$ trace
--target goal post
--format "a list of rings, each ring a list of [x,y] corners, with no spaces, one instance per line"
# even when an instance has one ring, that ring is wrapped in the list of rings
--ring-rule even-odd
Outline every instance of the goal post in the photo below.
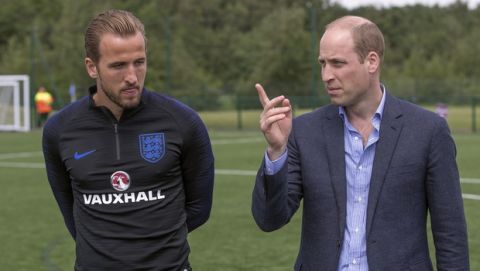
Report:
[[[0,75],[0,131],[20,131],[25,132],[30,131],[31,127],[30,98],[30,84],[28,75]]]

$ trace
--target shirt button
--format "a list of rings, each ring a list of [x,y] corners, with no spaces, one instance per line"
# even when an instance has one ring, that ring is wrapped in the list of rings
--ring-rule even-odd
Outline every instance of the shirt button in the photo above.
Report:
[[[352,263],[355,264],[357,263],[356,259],[354,259]]]
[[[355,140],[357,141],[358,139],[359,141],[359,137],[355,136],[354,139]]]
[[[358,202],[361,202],[362,201],[362,197],[359,196],[358,198]]]
[[[358,226],[356,229],[355,227],[355,231],[357,234],[359,230]]]
[[[361,170],[362,170],[363,167],[361,165],[357,168]]]

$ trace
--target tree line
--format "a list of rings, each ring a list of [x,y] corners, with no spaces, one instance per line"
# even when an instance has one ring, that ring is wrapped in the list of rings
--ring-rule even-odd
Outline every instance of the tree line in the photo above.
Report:
[[[196,99],[196,108],[216,107],[224,95],[255,95],[254,82],[262,82],[272,95],[283,93],[295,96],[319,95],[323,90],[318,62],[318,41],[327,23],[338,17],[349,14],[364,16],[376,22],[385,35],[386,47],[382,80],[394,94],[405,97],[436,97],[442,99],[480,94],[478,85],[480,57],[480,8],[469,9],[467,4],[458,1],[446,7],[415,5],[388,8],[362,7],[350,10],[326,0],[301,1],[297,0],[245,0],[239,1],[217,0],[106,0],[102,1],[86,0],[0,0],[0,74],[29,74],[32,81],[32,89],[44,84],[61,100],[68,100],[68,87],[73,83],[82,96],[93,82],[85,73],[83,34],[89,20],[101,11],[112,8],[129,10],[142,20],[145,25],[148,39],[148,70],[146,82],[147,88],[181,98],[207,96],[209,100]]]

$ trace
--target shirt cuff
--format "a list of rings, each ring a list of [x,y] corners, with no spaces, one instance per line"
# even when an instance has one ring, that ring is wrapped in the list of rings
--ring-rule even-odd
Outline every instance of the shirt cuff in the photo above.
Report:
[[[286,161],[288,153],[286,149],[285,151],[280,157],[273,161],[270,160],[266,151],[264,156],[265,166],[264,170],[266,175],[273,175],[280,171],[281,167],[282,168]]]

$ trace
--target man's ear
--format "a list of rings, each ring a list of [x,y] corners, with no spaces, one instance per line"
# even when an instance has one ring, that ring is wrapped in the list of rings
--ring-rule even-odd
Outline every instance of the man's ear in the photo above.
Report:
[[[86,57],[88,58],[85,58],[85,64],[87,72],[92,79],[96,79],[98,77],[97,68],[94,61],[90,58]]]
[[[371,51],[372,52],[369,52],[366,58],[366,60],[368,64],[368,70],[370,73],[374,73],[378,71],[380,67],[381,59],[379,55],[375,52]]]

